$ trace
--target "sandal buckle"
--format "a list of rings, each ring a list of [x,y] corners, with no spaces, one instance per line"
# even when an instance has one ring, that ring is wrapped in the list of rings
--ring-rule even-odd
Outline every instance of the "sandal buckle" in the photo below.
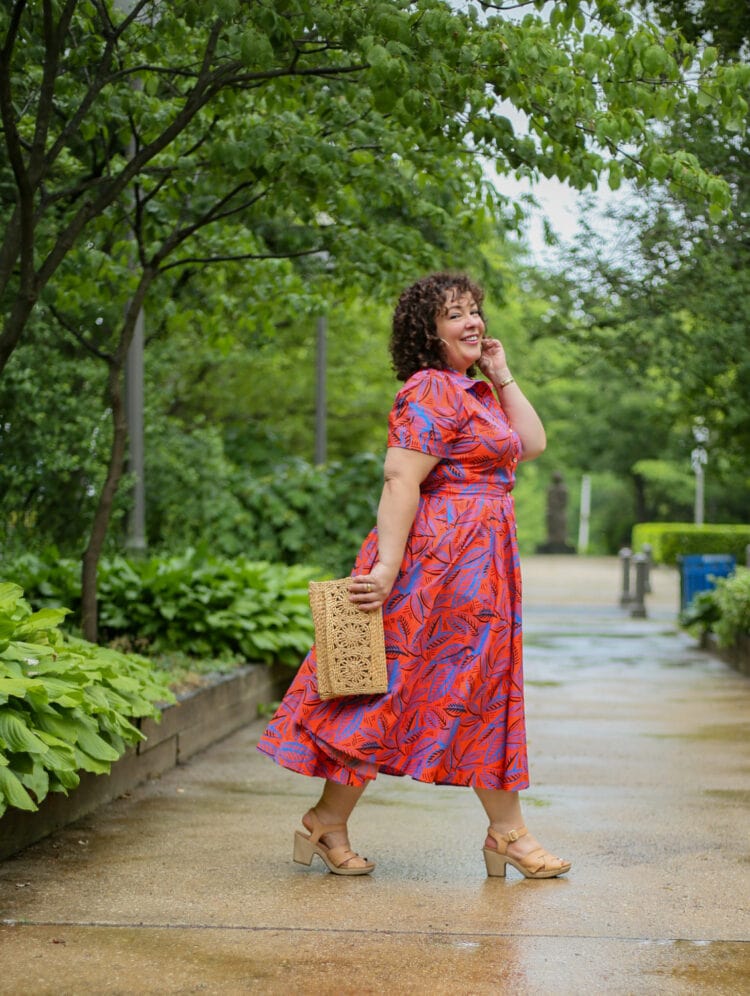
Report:
[[[514,829],[510,831],[505,835],[508,842],[516,842],[519,838],[521,836],[518,831]]]

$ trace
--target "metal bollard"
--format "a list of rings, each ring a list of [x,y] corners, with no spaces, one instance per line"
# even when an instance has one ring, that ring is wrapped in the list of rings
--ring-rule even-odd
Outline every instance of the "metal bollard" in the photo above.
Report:
[[[632,600],[630,592],[630,564],[632,555],[632,551],[628,548],[623,548],[618,552],[622,563],[622,590],[620,600],[620,606],[628,606]]]
[[[648,563],[646,555],[642,554],[636,554],[632,559],[635,570],[635,594],[632,600],[630,612],[630,616],[634,618],[646,618],[647,614],[644,599],[646,588],[646,582],[648,570]]]
[[[652,589],[650,580],[653,563],[652,554],[652,546],[649,544],[642,544],[642,552],[646,559],[645,593],[648,594],[652,593]]]

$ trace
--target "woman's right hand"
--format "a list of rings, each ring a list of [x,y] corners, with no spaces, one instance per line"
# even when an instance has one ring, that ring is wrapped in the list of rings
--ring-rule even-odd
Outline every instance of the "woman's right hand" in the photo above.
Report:
[[[350,581],[349,589],[351,601],[364,611],[374,611],[383,606],[393,587],[398,571],[394,571],[387,565],[377,562],[368,575],[364,574],[353,576]]]

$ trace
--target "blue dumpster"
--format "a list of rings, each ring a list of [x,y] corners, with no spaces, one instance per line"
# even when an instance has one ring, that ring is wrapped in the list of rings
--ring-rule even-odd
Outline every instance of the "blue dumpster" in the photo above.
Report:
[[[678,558],[680,565],[680,587],[681,609],[685,610],[695,596],[700,592],[712,589],[715,585],[714,579],[728,576],[734,572],[736,562],[734,555],[722,554],[711,555],[686,555]]]

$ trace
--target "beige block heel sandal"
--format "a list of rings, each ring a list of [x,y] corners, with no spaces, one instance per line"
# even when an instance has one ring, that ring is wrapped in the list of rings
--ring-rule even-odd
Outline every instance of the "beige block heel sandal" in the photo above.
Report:
[[[329,833],[339,831],[346,831],[346,824],[326,825],[322,824],[314,810],[309,810],[314,829],[308,834],[296,830],[294,837],[293,860],[298,863],[310,866],[315,855],[319,856],[332,874],[351,876],[358,876],[371,873],[375,867],[375,863],[367,861],[364,866],[347,866],[347,861],[361,857],[345,845],[328,847],[321,842],[320,838]]]
[[[484,846],[483,851],[488,877],[506,877],[507,863],[511,865],[527,878],[536,879],[553,878],[564,874],[570,870],[571,862],[564,862],[558,866],[548,866],[548,859],[555,857],[541,847],[520,858],[513,857],[507,853],[508,845],[516,841],[528,833],[526,826],[501,834],[490,827],[487,834],[497,843],[497,849]]]

